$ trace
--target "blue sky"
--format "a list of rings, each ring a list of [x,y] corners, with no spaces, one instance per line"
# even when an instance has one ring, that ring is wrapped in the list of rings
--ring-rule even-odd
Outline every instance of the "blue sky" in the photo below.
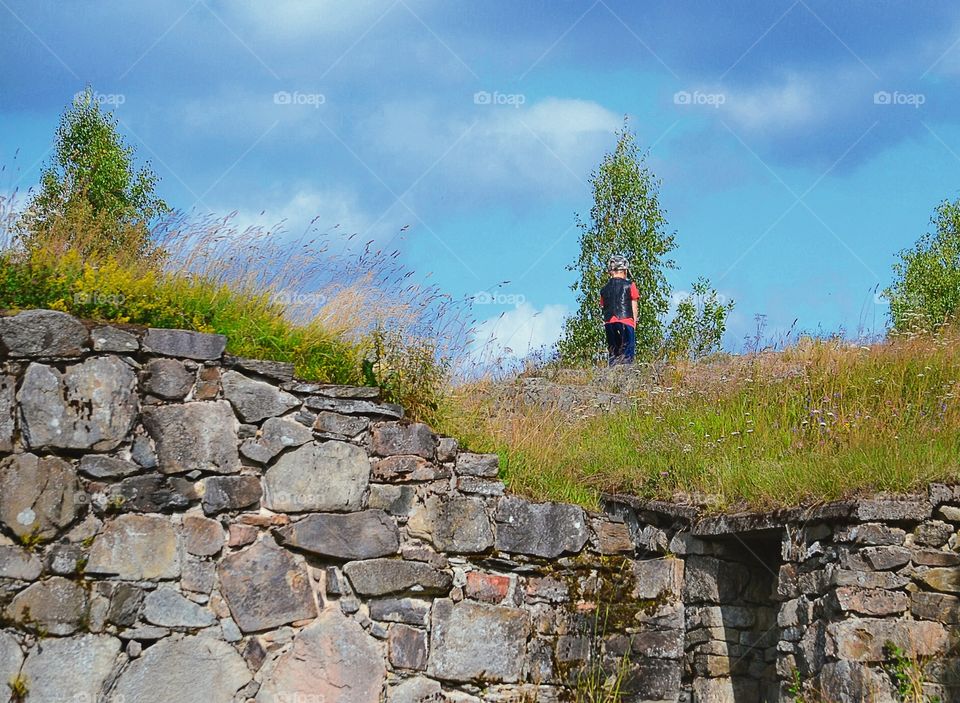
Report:
[[[249,0],[158,0],[145,4],[114,0],[0,0],[0,165],[0,191],[35,184],[62,109],[89,82],[114,112],[128,141],[161,177],[160,192],[172,205],[270,225],[285,219],[294,233],[311,220],[401,247],[405,263],[458,298],[487,290],[499,294],[475,309],[482,331],[518,352],[554,340],[574,302],[566,266],[576,256],[575,214],[590,211],[589,177],[626,115],[662,184],[661,198],[678,243],[671,283],[681,291],[702,274],[737,305],[725,344],[738,350],[759,313],[767,316],[769,334],[795,325],[804,330],[882,329],[888,311],[872,292],[888,283],[894,256],[926,230],[935,204],[960,190],[960,6],[950,2],[786,0],[616,2],[611,0],[466,3],[435,0]]]

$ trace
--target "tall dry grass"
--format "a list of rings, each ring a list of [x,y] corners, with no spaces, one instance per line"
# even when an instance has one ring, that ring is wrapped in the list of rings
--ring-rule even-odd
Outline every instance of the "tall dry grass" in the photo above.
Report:
[[[236,213],[220,218],[177,213],[156,225],[150,234],[153,247],[148,256],[122,250],[95,255],[105,224],[81,206],[54,221],[44,233],[42,246],[25,247],[19,233],[23,203],[15,195],[0,198],[0,308],[51,307],[87,317],[156,326],[173,326],[227,334],[229,353],[294,362],[301,377],[333,382],[382,385],[388,398],[405,404],[416,416],[429,418],[445,389],[450,359],[465,348],[471,328],[468,306],[421,282],[401,261],[399,249],[381,250],[370,240],[357,247],[354,236],[319,230],[312,224],[301,234],[286,232],[283,227],[237,226]]]

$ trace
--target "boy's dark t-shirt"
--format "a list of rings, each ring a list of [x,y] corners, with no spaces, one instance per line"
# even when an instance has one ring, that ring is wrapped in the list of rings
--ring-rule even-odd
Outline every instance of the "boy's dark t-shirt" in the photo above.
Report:
[[[610,278],[600,291],[600,301],[603,311],[603,318],[605,323],[614,323],[618,322],[634,327],[636,322],[633,318],[632,301],[639,299],[638,289],[633,282],[625,278]]]

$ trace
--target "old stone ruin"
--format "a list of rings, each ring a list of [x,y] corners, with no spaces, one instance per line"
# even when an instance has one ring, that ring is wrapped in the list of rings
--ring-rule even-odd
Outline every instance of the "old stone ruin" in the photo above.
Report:
[[[955,650],[960,616],[960,486],[932,485],[926,495],[846,502],[763,515],[703,516],[694,509],[609,495],[604,515],[558,503],[537,503],[505,493],[495,456],[467,453],[423,424],[405,421],[402,408],[380,401],[377,390],[296,381],[288,364],[229,357],[223,337],[184,331],[97,326],[54,311],[28,311],[0,319],[0,699],[33,703],[376,703],[579,701],[606,681],[620,688],[620,701],[749,702],[803,700],[898,701],[891,669],[917,665],[928,698],[960,702],[960,658]]]

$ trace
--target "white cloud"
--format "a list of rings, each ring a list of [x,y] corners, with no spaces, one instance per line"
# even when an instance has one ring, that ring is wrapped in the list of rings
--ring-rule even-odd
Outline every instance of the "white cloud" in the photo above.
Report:
[[[473,348],[474,356],[484,362],[491,362],[503,358],[522,358],[539,349],[551,346],[559,338],[564,320],[569,314],[568,307],[559,304],[547,305],[539,310],[526,301],[511,309],[478,323]]]
[[[763,86],[751,91],[735,91],[730,94],[721,109],[743,128],[751,131],[790,128],[798,127],[822,120],[827,112],[824,108],[830,104],[828,97],[823,89],[817,86],[808,78],[792,74],[779,84]]]
[[[444,188],[455,193],[483,198],[491,196],[563,196],[583,190],[591,169],[613,142],[613,133],[623,124],[621,116],[592,101],[550,97],[532,104],[526,102],[518,107],[507,104],[475,104],[473,95],[463,95],[463,108],[427,101],[392,102],[360,126],[362,133],[381,150],[396,154],[401,165],[410,168],[414,178],[435,162],[433,177],[442,177]]]
[[[375,221],[361,204],[356,192],[345,190],[330,190],[299,188],[288,199],[275,199],[272,204],[268,203],[262,210],[237,209],[232,222],[241,232],[248,227],[260,227],[270,229],[281,223],[287,232],[298,235],[311,228],[319,232],[336,231],[346,234],[360,233],[362,241],[375,238],[377,234],[384,234],[388,224],[382,221],[376,232],[370,231]],[[231,210],[223,209],[220,214]]]

